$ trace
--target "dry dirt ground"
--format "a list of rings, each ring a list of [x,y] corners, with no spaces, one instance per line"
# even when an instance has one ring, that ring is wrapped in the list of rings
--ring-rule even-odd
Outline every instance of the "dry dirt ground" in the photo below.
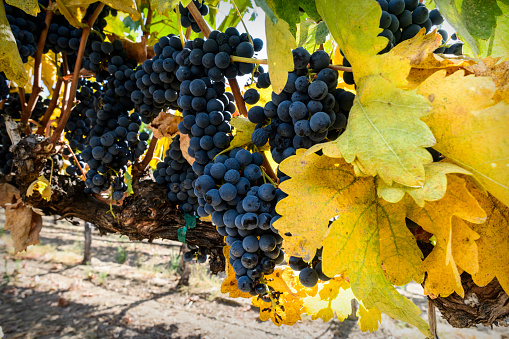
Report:
[[[286,326],[277,327],[270,322],[260,322],[259,310],[251,306],[249,300],[232,299],[219,293],[222,276],[209,276],[206,265],[192,264],[190,286],[177,289],[180,243],[158,240],[151,244],[144,242],[130,242],[127,238],[114,235],[100,237],[97,232],[93,232],[92,249],[92,262],[88,265],[81,265],[83,249],[83,224],[75,225],[63,221],[53,224],[53,218],[45,218],[40,244],[21,254],[13,255],[12,243],[8,234],[3,233],[3,212],[0,214],[0,323],[5,339],[18,338],[267,338],[424,338],[417,330],[401,322],[385,317],[377,333],[361,333],[354,320],[324,322],[305,319],[292,327]],[[509,329],[480,327],[471,329],[454,329],[439,318],[438,331],[440,338],[482,338],[509,339]],[[426,301],[418,284],[409,284],[399,291],[412,299],[423,311],[423,317],[427,317]]]

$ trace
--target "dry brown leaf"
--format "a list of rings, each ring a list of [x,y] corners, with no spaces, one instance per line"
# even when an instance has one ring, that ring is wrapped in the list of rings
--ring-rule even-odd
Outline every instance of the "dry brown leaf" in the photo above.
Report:
[[[184,118],[165,112],[161,112],[152,122],[148,127],[151,128],[156,138],[161,139],[164,137],[171,138],[178,132],[178,124]]]
[[[117,35],[112,33],[106,36],[112,41],[117,40],[121,40],[123,44],[124,49],[127,52],[128,56],[134,58],[140,65],[146,60],[153,57],[155,55],[152,47],[147,47],[147,38],[144,36],[141,37],[141,42],[134,42],[126,38]]]
[[[180,146],[182,154],[184,157],[188,162],[191,166],[194,163],[195,159],[188,154],[188,149],[190,141],[190,139],[189,135],[178,132],[178,133],[180,136]]]
[[[30,245],[35,245],[40,243],[39,236],[42,226],[42,219],[41,215],[37,213],[30,207],[25,206],[21,199],[19,189],[9,184],[5,183],[0,185],[0,204],[5,210],[5,230],[10,231],[11,237],[14,243],[15,253],[23,251]]]
[[[470,65],[464,68],[467,70],[474,73],[477,76],[486,76],[491,77],[494,82],[496,86],[496,90],[494,95],[493,100],[497,103],[503,100],[509,103],[509,61],[498,63],[501,58],[495,58],[489,57],[481,60],[476,64]]]

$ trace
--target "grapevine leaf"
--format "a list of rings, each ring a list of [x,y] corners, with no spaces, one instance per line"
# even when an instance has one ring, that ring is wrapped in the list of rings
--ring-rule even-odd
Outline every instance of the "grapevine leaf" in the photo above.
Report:
[[[289,30],[289,25],[284,20],[280,20],[275,24],[266,18],[265,23],[269,72],[273,91],[277,93],[281,92],[286,84],[289,72],[293,71],[294,67],[292,49],[296,48],[296,43],[295,39]]]
[[[7,19],[3,4],[0,8],[0,72],[4,72],[7,78],[13,81],[20,86],[24,85],[28,80],[21,58],[18,51],[16,41],[11,30],[10,25]]]
[[[276,268],[275,272],[265,277],[267,281],[267,285],[275,290],[279,294],[272,297],[271,302],[265,302],[259,297],[254,297],[252,300],[252,305],[260,309],[260,320],[265,321],[269,319],[277,326],[286,325],[292,325],[301,319],[303,300],[306,294],[301,291],[293,291],[287,286],[290,281],[296,282],[299,279],[294,275],[292,270],[288,267],[284,268]]]
[[[67,21],[73,26],[79,28],[83,27],[84,25],[82,21],[86,13],[86,10],[89,4],[89,3],[85,4],[84,1],[78,1],[68,0],[56,0],[57,7],[61,14],[63,14]]]
[[[424,288],[425,293],[433,297],[441,296],[445,297],[454,292],[463,297],[464,293],[459,272],[457,266],[456,260],[463,256],[463,261],[471,261],[474,271],[478,263],[476,247],[474,242],[479,236],[463,223],[452,224],[453,216],[475,223],[483,223],[486,218],[486,213],[479,205],[475,198],[467,191],[465,180],[455,175],[449,175],[447,191],[443,198],[437,201],[427,202],[423,209],[414,204],[409,207],[408,217],[419,225],[426,231],[433,234],[436,238],[436,245],[430,255],[427,256],[423,263],[424,268],[427,272],[427,277]],[[477,272],[470,271],[471,275]],[[463,267],[464,270],[470,267]]]
[[[18,7],[26,13],[33,16],[36,16],[40,11],[39,5],[37,0],[6,0],[6,3],[12,6]]]
[[[35,191],[39,192],[43,198],[44,199],[48,201],[51,199],[51,186],[49,182],[45,177],[41,175],[38,179],[32,182],[28,187],[26,195],[28,196],[32,196],[34,192]]]
[[[509,294],[509,208],[505,206],[498,200],[490,194],[486,195],[477,188],[472,182],[468,181],[466,186],[472,194],[477,200],[482,208],[487,212],[487,222],[480,224],[468,223],[468,226],[480,235],[480,238],[476,241],[478,252],[479,271],[472,276],[475,283],[480,286],[486,286],[492,279],[496,277],[504,290]]]
[[[381,311],[393,317],[417,326],[423,333],[427,333],[427,324],[418,316],[420,312],[418,308],[402,296],[390,285],[390,281],[397,283],[405,283],[411,280],[421,281],[423,277],[421,269],[421,254],[412,235],[405,225],[406,209],[405,204],[390,204],[376,197],[374,177],[356,177],[352,167],[342,159],[319,156],[313,153],[303,156],[305,150],[298,150],[295,156],[290,157],[281,163],[281,170],[292,178],[281,183],[281,189],[289,195],[278,203],[277,211],[282,217],[273,225],[284,237],[286,252],[290,255],[302,256],[306,261],[313,257],[315,250],[323,245],[323,270],[326,275],[333,276],[347,272],[353,292],[358,299],[363,301],[367,308],[377,307]],[[336,215],[338,219],[329,227],[329,220]],[[381,267],[382,262],[387,273]]]
[[[445,195],[447,188],[447,178],[446,174],[453,173],[471,174],[470,172],[456,165],[445,162],[425,164],[426,178],[424,186],[420,188],[414,188],[395,183],[391,186],[387,185],[384,181],[378,181],[378,195],[388,202],[396,203],[403,199],[405,193],[408,193],[420,207],[424,207],[424,201],[435,201],[440,199]]]
[[[255,0],[256,5],[261,8],[274,24],[279,19],[286,21],[289,25],[290,31],[295,37],[297,30],[297,25],[301,21],[300,8],[304,10],[308,16],[316,22],[320,20],[320,15],[318,14],[314,0],[297,0],[293,1],[281,0]]]
[[[217,28],[220,31],[225,31],[229,27],[233,27],[237,26],[240,22],[241,18],[234,7],[232,7],[229,12],[221,23]],[[250,0],[236,0],[235,2],[240,13],[243,15],[247,12],[249,8],[253,8]]]
[[[503,203],[509,206],[509,173],[507,169],[509,164],[509,140],[507,136],[509,125],[508,104],[501,102],[493,106],[492,98],[495,91],[495,83],[489,78],[485,77],[465,76],[463,71],[459,71],[445,78],[446,71],[439,71],[434,74],[418,87],[417,92],[430,99],[433,109],[432,114],[423,119],[433,132],[437,140],[437,144],[433,147],[452,161],[471,172],[476,180],[488,191]]]
[[[248,118],[241,116],[233,116],[230,122],[235,129],[235,134],[233,139],[230,143],[229,147],[218,154],[225,153],[237,147],[241,147],[251,143],[251,136],[255,129],[256,124],[250,122]]]
[[[334,318],[335,314],[340,321],[344,320],[352,313],[351,300],[355,298],[351,290],[348,282],[346,282],[344,278],[340,277],[341,278],[334,278],[322,285],[317,295],[304,298],[303,311],[309,315],[311,315],[311,319],[315,320],[319,318],[326,322]]]
[[[183,157],[187,160],[187,162],[191,165],[194,163],[195,159],[195,158],[190,156],[188,152],[189,145],[190,141],[190,138],[188,134],[183,134],[179,132],[178,134],[180,134],[180,141],[181,149]]]
[[[122,12],[126,13],[130,15],[133,21],[137,21],[141,19],[141,15],[136,9],[136,5],[134,0],[101,0],[101,2],[110,7]],[[56,0],[65,4],[66,7],[85,7],[93,3],[97,2],[97,0]]]
[[[152,131],[157,138],[161,139],[164,137],[171,138],[177,134],[178,130],[178,124],[184,119],[180,116],[174,115],[170,113],[161,112],[148,126]]]
[[[443,0],[436,1],[441,13],[456,30],[463,41],[468,44],[463,47],[467,55],[471,53],[474,57],[487,56],[492,55],[507,58],[509,50],[507,43],[509,36],[509,4],[505,1],[487,0],[489,1],[479,1],[471,0],[465,1]]]
[[[357,312],[357,316],[359,317],[358,325],[359,324],[361,331],[366,332],[374,332],[378,330],[379,323],[381,323],[381,312],[375,307],[370,308],[369,310],[365,308],[363,304],[359,301],[359,307]]]
[[[400,88],[408,83],[406,79],[410,71],[412,61],[420,60],[439,45],[439,37],[435,34],[424,35],[424,29],[413,39],[403,42],[388,53],[381,55],[376,54],[387,45],[387,39],[377,36],[381,31],[379,23],[382,8],[375,2],[366,0],[340,2],[328,0],[319,0],[316,5],[331,33],[346,57],[352,65],[354,77],[357,85],[357,94],[349,116],[349,121],[345,132],[335,142],[346,162],[351,163],[355,161],[362,166],[363,170],[356,169],[368,175],[379,175],[390,186],[393,181],[407,186],[419,187],[423,185],[425,176],[423,164],[432,162],[431,155],[424,149],[433,145],[435,141],[430,130],[419,118],[427,114],[431,107],[425,98],[412,91],[406,91]]]
[[[479,61],[478,63],[464,67],[469,71],[472,72],[477,76],[491,77],[495,84],[496,88],[493,100],[497,103],[503,100],[509,103],[509,61],[499,62],[501,58],[495,58],[489,57]]]

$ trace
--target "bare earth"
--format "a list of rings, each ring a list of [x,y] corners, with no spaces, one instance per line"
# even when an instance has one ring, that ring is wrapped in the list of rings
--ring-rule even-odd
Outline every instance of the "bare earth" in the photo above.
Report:
[[[424,338],[417,330],[401,322],[385,317],[377,333],[361,333],[354,320],[324,322],[305,319],[296,325],[278,327],[270,322],[260,322],[258,309],[251,306],[249,300],[230,298],[220,294],[220,283],[223,276],[210,276],[205,265],[193,264],[189,287],[177,288],[180,243],[159,240],[152,243],[130,242],[127,238],[114,235],[100,237],[97,232],[93,232],[92,251],[92,264],[81,265],[83,246],[83,224],[76,226],[64,221],[53,224],[53,218],[45,218],[41,239],[41,245],[30,247],[28,251],[14,257],[10,236],[3,232],[3,212],[0,223],[0,325],[6,338],[265,338]],[[482,338],[509,339],[509,329],[480,327],[469,329],[454,329],[439,317],[438,331],[440,338]],[[423,311],[422,317],[427,317],[426,300],[422,295],[422,288],[417,284],[410,284],[399,290],[415,302]]]

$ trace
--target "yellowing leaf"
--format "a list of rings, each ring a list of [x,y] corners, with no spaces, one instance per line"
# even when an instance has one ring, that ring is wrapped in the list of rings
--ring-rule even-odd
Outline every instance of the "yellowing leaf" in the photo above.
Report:
[[[141,19],[141,15],[136,9],[136,4],[135,0],[101,0],[101,2],[112,8],[116,9],[119,11],[126,13],[130,15],[133,21],[137,21]],[[67,2],[67,6],[87,6],[93,3],[97,2],[97,0],[64,0]],[[63,0],[58,0],[61,1]]]
[[[13,81],[19,86],[23,86],[28,80],[22,61],[17,48],[16,41],[12,33],[8,19],[7,21],[4,5],[0,6],[0,72],[4,72],[7,78]]]
[[[49,201],[51,198],[51,186],[49,181],[43,176],[39,176],[39,178],[30,184],[30,185],[27,190],[27,196],[32,196],[34,192],[34,191],[38,191],[44,199]]]
[[[88,6],[88,2],[86,5],[83,1],[78,2],[74,2],[74,4],[72,0],[56,0],[56,3],[61,14],[62,13],[69,23],[73,26],[79,28],[84,27],[82,21],[86,13],[86,10]]]
[[[386,47],[388,40],[385,38],[376,36],[383,31],[379,26],[381,14],[381,10],[380,5],[373,1],[366,0],[348,1],[324,0],[316,0],[316,6],[318,11],[338,45],[352,66],[356,80],[371,73],[371,66],[367,61],[375,57],[377,53]]]
[[[241,116],[233,116],[230,122],[233,127],[235,127],[235,134],[233,139],[230,143],[230,146],[219,154],[225,153],[237,147],[241,147],[250,143],[251,143],[251,136],[255,129],[256,124],[250,122],[248,118]]]
[[[425,36],[423,31],[414,38],[397,46],[388,53],[381,55],[376,54],[387,45],[387,39],[377,36],[381,31],[379,24],[381,9],[377,3],[369,0],[340,2],[329,0],[319,0],[316,5],[331,33],[348,60],[352,65],[354,77],[357,85],[357,93],[345,132],[334,142],[346,161],[350,163],[357,161],[356,167],[363,165],[355,171],[374,176],[378,174],[389,186],[393,181],[407,186],[422,187],[425,175],[423,165],[432,162],[431,155],[424,149],[435,143],[432,133],[420,118],[428,113],[431,107],[425,98],[412,91],[405,91],[400,88],[407,84],[406,78],[409,73],[411,60],[420,60],[429,52],[437,47],[438,37],[432,34]]]
[[[410,207],[408,217],[419,225],[426,231],[433,234],[437,238],[436,245],[430,255],[425,258],[423,265],[427,273],[424,289],[425,293],[433,297],[441,296],[445,297],[456,291],[462,297],[464,292],[461,282],[460,274],[457,267],[456,258],[463,257],[463,261],[478,262],[477,255],[473,241],[478,238],[478,234],[474,232],[464,223],[457,222],[452,226],[452,218],[455,216],[473,223],[483,223],[486,218],[486,214],[472,195],[467,191],[465,180],[455,175],[449,175],[448,189],[444,197],[437,201],[427,202],[423,209],[415,205]],[[475,265],[465,265],[464,269],[475,268]],[[475,274],[475,270],[468,273]]]
[[[293,71],[294,67],[292,49],[296,48],[296,41],[289,29],[289,24],[280,18],[275,25],[267,16],[265,19],[265,25],[267,44],[267,51],[269,71],[270,78],[273,91],[277,93],[281,92],[286,84],[289,72]]]
[[[387,185],[384,181],[378,181],[378,195],[388,202],[394,203],[398,202],[403,198],[405,193],[408,193],[420,207],[424,207],[424,201],[435,201],[440,199],[445,195],[447,188],[447,178],[446,174],[453,173],[471,174],[468,171],[456,165],[445,162],[425,164],[426,178],[425,185],[421,188],[413,188],[395,183],[391,186]]]
[[[298,287],[303,287],[300,283],[295,284],[298,279],[290,268],[276,268],[275,272],[265,277],[267,281],[267,285],[273,288],[275,292],[272,295],[271,302],[265,302],[259,297],[255,297],[251,300],[253,305],[260,308],[260,320],[265,321],[271,319],[276,326],[287,325],[292,325],[301,319],[303,300],[305,294],[303,289],[292,291],[288,285],[292,285]]]
[[[178,0],[151,0],[151,5],[154,10],[158,13],[163,13],[169,10],[173,9],[178,5],[180,1]]]
[[[381,312],[375,307],[373,307],[368,310],[365,308],[361,302],[359,302],[359,307],[357,312],[357,316],[359,317],[358,323],[362,332],[374,332],[378,330],[379,323],[381,323]]]
[[[445,70],[434,74],[418,87],[418,92],[428,98],[433,106],[432,114],[423,119],[433,132],[437,140],[437,145],[433,147],[457,164],[471,172],[476,180],[488,191],[503,203],[509,206],[509,139],[506,134],[509,129],[509,105],[504,102],[500,102],[494,106],[492,99],[495,89],[495,85],[491,79],[486,77],[464,76],[463,70],[445,78]]]
[[[306,259],[313,256],[317,247],[323,246],[323,270],[326,275],[331,276],[343,273],[347,270],[353,294],[369,308],[375,307],[390,316],[417,326],[423,333],[427,333],[427,325],[419,316],[420,310],[408,300],[397,293],[390,283],[386,275],[394,282],[403,283],[413,279],[417,281],[422,280],[421,255],[414,238],[405,225],[406,206],[402,204],[390,204],[376,197],[374,177],[361,178],[355,177],[353,168],[342,159],[332,158],[311,153],[303,156],[305,150],[298,150],[296,155],[288,158],[281,165],[281,170],[292,178],[281,183],[281,189],[289,195],[278,203],[277,210],[281,217],[274,225],[284,237],[285,251],[290,255],[302,256]],[[339,218],[329,228],[329,220],[335,216]],[[382,262],[387,273],[382,268]]]
[[[496,277],[506,293],[509,293],[509,207],[505,206],[498,200],[490,194],[486,195],[478,189],[472,182],[468,181],[467,187],[479,204],[487,213],[487,221],[482,224],[467,223],[470,228],[481,236],[476,242],[478,251],[478,256],[479,268],[478,272],[472,275],[474,282],[480,286],[486,286],[492,279]]]
[[[304,299],[303,311],[309,315],[311,315],[312,321],[321,318],[325,323],[334,318],[335,314],[340,321],[344,320],[352,313],[351,300],[355,298],[347,282],[342,278],[334,278],[320,286],[320,289],[317,295],[313,296],[309,296]]]
[[[6,3],[12,6],[18,7],[26,13],[30,15],[35,16],[40,12],[39,6],[37,0],[6,0]]]

